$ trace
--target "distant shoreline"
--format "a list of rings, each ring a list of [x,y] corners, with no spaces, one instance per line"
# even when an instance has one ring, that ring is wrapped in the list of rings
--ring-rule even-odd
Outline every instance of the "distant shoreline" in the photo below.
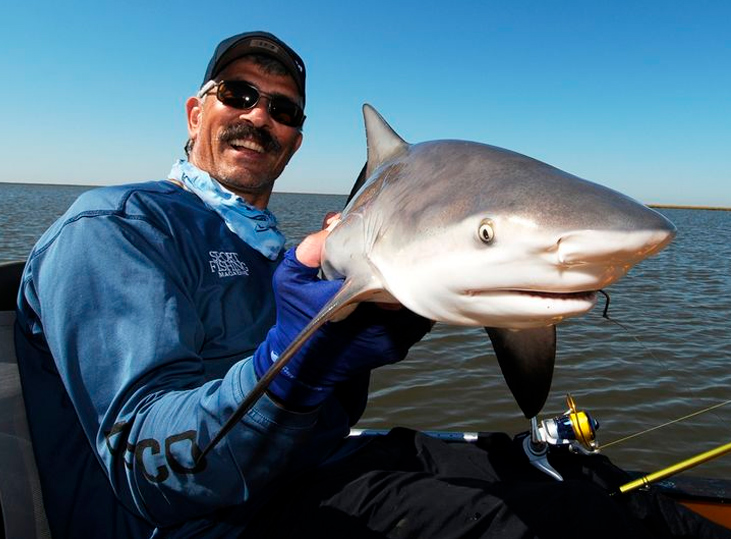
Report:
[[[654,208],[665,209],[685,209],[698,210],[721,211],[731,211],[731,207],[702,206],[688,205],[659,204],[648,204],[648,207]]]

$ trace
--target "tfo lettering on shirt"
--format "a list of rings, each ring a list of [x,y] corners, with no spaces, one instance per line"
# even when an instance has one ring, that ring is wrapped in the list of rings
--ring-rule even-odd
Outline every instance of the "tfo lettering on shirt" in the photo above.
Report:
[[[249,273],[249,270],[245,263],[241,262],[238,258],[238,253],[232,252],[209,251],[210,259],[209,264],[212,272],[217,273],[219,277],[227,277],[243,275],[248,277]]]
[[[206,458],[200,459],[201,450],[197,443],[197,431],[191,430],[174,434],[161,441],[150,438],[138,440],[136,444],[132,444],[124,440],[129,432],[128,423],[119,423],[114,425],[112,429],[106,436],[107,449],[114,455],[119,455],[120,449],[124,448],[124,464],[127,469],[133,470],[135,465],[145,479],[150,482],[157,483],[164,482],[172,472],[180,475],[195,474],[206,469]]]

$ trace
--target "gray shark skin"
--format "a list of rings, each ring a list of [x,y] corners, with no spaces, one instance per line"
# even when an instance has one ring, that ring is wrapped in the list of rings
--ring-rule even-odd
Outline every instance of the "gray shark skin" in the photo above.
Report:
[[[344,278],[342,288],[281,355],[205,450],[210,449],[244,415],[302,344],[324,323],[344,319],[360,302],[369,301],[400,304],[435,322],[486,328],[507,383],[526,418],[537,416],[550,391],[556,348],[556,324],[569,317],[583,315],[596,303],[596,292],[621,278],[632,266],[666,246],[675,235],[675,227],[660,214],[622,194],[509,150],[473,142],[449,140],[407,144],[370,105],[363,106],[368,146],[368,162],[340,219],[323,246],[322,271],[327,279]]]

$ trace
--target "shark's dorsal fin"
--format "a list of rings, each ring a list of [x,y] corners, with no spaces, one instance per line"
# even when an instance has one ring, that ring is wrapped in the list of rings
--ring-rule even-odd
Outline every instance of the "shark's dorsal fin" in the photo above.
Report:
[[[363,111],[365,122],[367,142],[368,159],[366,169],[366,178],[370,177],[374,170],[387,160],[391,159],[406,150],[408,145],[390,126],[376,110],[368,104],[363,104]]]

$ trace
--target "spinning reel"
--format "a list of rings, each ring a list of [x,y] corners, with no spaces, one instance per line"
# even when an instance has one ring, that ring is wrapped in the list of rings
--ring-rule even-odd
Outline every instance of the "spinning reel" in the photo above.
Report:
[[[572,452],[586,455],[598,453],[599,447],[596,438],[596,431],[599,427],[599,423],[586,412],[578,409],[572,396],[568,393],[567,398],[568,410],[560,416],[539,422],[536,417],[531,418],[531,434],[523,439],[523,448],[531,464],[540,470],[559,481],[563,481],[562,477],[550,464],[547,459],[549,447],[563,447]]]

